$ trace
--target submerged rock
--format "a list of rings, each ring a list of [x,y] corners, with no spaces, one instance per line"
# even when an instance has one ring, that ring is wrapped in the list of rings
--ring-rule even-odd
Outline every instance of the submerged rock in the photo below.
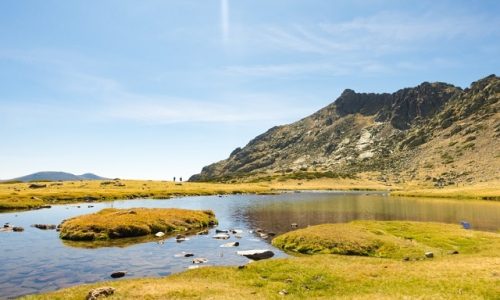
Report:
[[[195,264],[200,264],[208,262],[208,259],[204,258],[196,258],[192,260],[192,263]]]
[[[228,239],[231,237],[227,234],[217,234],[212,237],[215,239]]]
[[[229,242],[231,243],[227,243],[220,246],[221,247],[235,247],[239,246],[239,242]]]
[[[113,278],[120,278],[125,276],[127,272],[125,271],[116,271],[118,272],[113,272],[110,276]]]
[[[270,258],[274,256],[274,252],[270,251],[272,250],[265,249],[263,250],[255,250],[237,251],[238,256],[239,255],[244,256],[250,259],[255,260],[259,260],[266,259]]]
[[[52,224],[35,224],[31,226],[42,230],[53,230],[57,228],[57,226]]]
[[[86,300],[94,300],[98,299],[98,297],[102,296],[106,297],[111,295],[114,294],[115,290],[115,288],[109,287],[99,287],[101,288],[97,288],[90,291],[89,292],[86,297]]]

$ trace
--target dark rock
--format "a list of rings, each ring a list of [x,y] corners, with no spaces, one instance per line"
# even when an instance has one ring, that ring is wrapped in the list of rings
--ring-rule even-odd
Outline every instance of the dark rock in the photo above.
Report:
[[[116,271],[118,272],[113,272],[110,276],[113,278],[120,278],[125,276],[127,272],[125,271]]]
[[[216,229],[215,232],[218,233],[229,233],[229,230],[224,230]]]
[[[274,256],[274,252],[266,249],[264,250],[253,250],[237,251],[237,254],[248,258],[254,260],[259,260],[266,259],[270,258]]]
[[[42,230],[53,230],[57,228],[57,226],[52,224],[35,224],[31,226]]]
[[[240,269],[243,269],[247,267],[244,265],[239,265],[238,268],[238,269],[242,270]]]
[[[403,261],[410,261],[410,257],[405,257],[404,256]]]
[[[86,297],[86,300],[96,300],[100,297],[102,296],[106,297],[111,295],[114,294],[115,290],[115,288],[109,287],[99,287],[101,288],[97,288],[90,291],[89,292]]]
[[[448,254],[452,255],[456,255],[459,254],[459,251],[455,250],[451,250],[453,251],[449,251]]]
[[[433,252],[426,252],[425,255],[426,258],[433,258],[434,256]]]
[[[192,257],[195,255],[192,253],[186,253],[185,252],[184,257]]]
[[[21,227],[16,226],[18,227],[14,227],[11,229],[15,232],[21,232],[25,230],[23,229],[25,228]]]
[[[30,184],[29,187],[29,188],[34,189],[45,188],[48,186],[45,184],[40,184],[32,183],[34,184]]]

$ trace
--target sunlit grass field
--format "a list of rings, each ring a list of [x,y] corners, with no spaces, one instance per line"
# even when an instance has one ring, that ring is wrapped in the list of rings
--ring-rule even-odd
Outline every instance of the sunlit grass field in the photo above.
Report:
[[[149,198],[169,198],[179,196],[213,195],[222,194],[256,193],[256,194],[275,193],[288,190],[378,190],[391,191],[391,195],[400,196],[437,197],[500,200],[500,182],[486,183],[480,183],[476,185],[463,187],[446,187],[441,189],[428,187],[416,184],[396,185],[388,186],[376,181],[365,179],[361,177],[356,179],[341,178],[337,179],[327,178],[296,180],[275,180],[258,182],[224,183],[177,182],[133,180],[83,181],[57,182],[44,182],[38,183],[47,186],[40,188],[30,188],[31,183],[0,183],[0,210],[37,208],[46,205],[81,202],[107,201],[118,199]]]

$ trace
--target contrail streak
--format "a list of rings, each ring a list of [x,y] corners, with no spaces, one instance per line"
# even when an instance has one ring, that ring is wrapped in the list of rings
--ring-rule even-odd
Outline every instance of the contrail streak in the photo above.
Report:
[[[227,0],[221,0],[221,24],[223,41],[226,43],[229,37],[229,1]]]

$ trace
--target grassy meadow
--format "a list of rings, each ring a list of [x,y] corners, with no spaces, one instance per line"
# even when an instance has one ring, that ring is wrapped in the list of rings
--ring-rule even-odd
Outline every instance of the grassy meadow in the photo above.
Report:
[[[464,230],[455,225],[409,222],[376,222],[365,221],[346,224],[322,225],[296,231],[277,237],[273,243],[294,253],[299,249],[315,249],[299,256],[282,259],[274,259],[250,263],[243,268],[233,267],[204,267],[161,278],[132,279],[102,282],[88,285],[81,285],[44,294],[27,296],[22,299],[83,299],[92,288],[107,286],[116,287],[116,293],[108,299],[312,299],[401,299],[405,298],[420,299],[498,299],[500,292],[500,234]],[[376,239],[380,240],[379,246],[390,252],[383,255],[379,253],[359,251]],[[435,258],[424,258],[424,251],[434,251]],[[413,256],[409,261],[400,258],[405,255]],[[342,248],[342,251],[331,251],[334,247]],[[407,242],[416,244],[406,247]],[[452,250],[459,254],[450,254]]]

